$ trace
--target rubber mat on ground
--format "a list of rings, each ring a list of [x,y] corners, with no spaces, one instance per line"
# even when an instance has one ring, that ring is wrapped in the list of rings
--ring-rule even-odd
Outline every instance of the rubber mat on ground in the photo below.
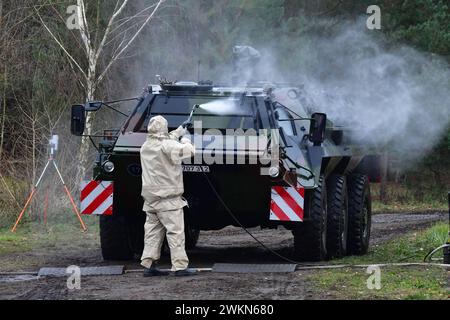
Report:
[[[281,273],[294,272],[296,268],[296,264],[242,264],[220,263],[215,263],[212,268],[212,272],[231,273]]]
[[[109,275],[122,275],[124,271],[124,265],[119,265],[115,266],[111,266],[89,267],[80,267],[81,276],[86,276]],[[74,273],[74,268],[58,268],[44,267],[39,270],[38,275],[39,277],[44,276],[48,276],[59,277],[66,276],[70,275]]]

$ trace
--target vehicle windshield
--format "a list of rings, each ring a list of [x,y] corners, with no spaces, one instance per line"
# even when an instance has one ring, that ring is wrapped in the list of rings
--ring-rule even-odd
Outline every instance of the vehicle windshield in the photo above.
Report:
[[[254,97],[223,97],[201,96],[172,96],[158,95],[155,98],[145,119],[139,129],[140,132],[146,132],[148,123],[150,118],[155,116],[160,115],[167,119],[170,128],[176,128],[188,119],[194,105],[201,106],[194,112],[193,121],[201,121],[203,129],[258,129],[257,121],[255,101]]]

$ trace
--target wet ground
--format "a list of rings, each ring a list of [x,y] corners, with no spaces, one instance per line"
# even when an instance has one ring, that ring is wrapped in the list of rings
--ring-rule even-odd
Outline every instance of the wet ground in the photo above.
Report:
[[[319,299],[327,296],[321,293],[313,289],[315,284],[306,279],[315,270],[301,271],[285,274],[276,273],[258,274],[235,274],[202,272],[193,277],[177,278],[170,276],[158,278],[142,278],[138,261],[125,263],[126,271],[138,270],[121,276],[107,276],[81,277],[81,290],[67,290],[67,278],[45,278],[37,279],[32,275],[13,276],[9,275],[0,275],[0,299]],[[188,253],[193,267],[211,267],[215,262],[230,263],[282,263],[284,262],[263,248],[241,229],[227,228],[220,231],[202,232],[198,244],[198,248]],[[66,267],[70,265],[87,266],[111,265],[102,260],[97,242],[81,246],[59,246],[37,249],[29,252],[0,255],[0,272],[17,271],[37,271],[41,267]],[[447,217],[446,213],[415,213],[413,214],[378,214],[373,217],[371,245],[379,244],[414,230],[422,229]],[[289,256],[293,243],[291,233],[283,229],[277,230],[266,230],[252,229],[251,232],[266,245],[282,255]],[[170,264],[166,257],[162,262],[164,268]]]

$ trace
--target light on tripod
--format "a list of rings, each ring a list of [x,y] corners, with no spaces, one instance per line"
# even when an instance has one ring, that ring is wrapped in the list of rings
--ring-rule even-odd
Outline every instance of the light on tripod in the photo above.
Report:
[[[56,171],[66,193],[69,199],[72,206],[73,210],[77,217],[84,232],[87,228],[81,217],[80,213],[71,194],[69,189],[66,184],[56,163],[54,156],[55,153],[58,149],[58,135],[52,135],[49,141],[49,157],[47,162],[42,172],[37,181],[33,187],[24,206],[17,219],[11,231],[15,232],[18,225],[37,191],[38,188],[50,164],[52,164]]]
[[[55,154],[58,149],[58,143],[59,139],[58,135],[52,135],[52,136],[49,141],[50,150],[50,154],[53,155]]]

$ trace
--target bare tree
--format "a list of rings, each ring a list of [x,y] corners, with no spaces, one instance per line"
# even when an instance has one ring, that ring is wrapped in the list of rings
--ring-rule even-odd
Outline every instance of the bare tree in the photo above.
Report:
[[[3,88],[0,103],[2,107],[1,111],[0,124],[0,161],[2,158],[3,153],[4,137],[5,133],[6,113],[6,91],[8,78],[7,63],[2,63],[5,69],[0,71],[4,74],[2,78],[0,75],[0,79],[4,78],[3,79]],[[7,45],[6,36],[3,31],[0,35],[1,47],[1,51],[3,54],[0,54],[0,59],[5,59],[3,55],[7,51]],[[2,29],[5,28],[3,21],[3,2],[4,1],[0,0],[0,30],[4,30]]]
[[[39,12],[38,8],[34,8],[41,23],[53,39],[61,48],[69,60],[72,66],[74,71],[80,73],[83,79],[81,83],[85,93],[86,100],[90,101],[94,100],[96,91],[102,81],[105,77],[112,66],[118,61],[143,30],[155,16],[160,9],[165,0],[156,0],[150,5],[139,12],[133,15],[119,19],[124,12],[129,2],[128,0],[117,0],[112,13],[108,21],[100,41],[96,42],[92,35],[87,17],[87,8],[84,0],[77,0],[77,17],[79,36],[81,40],[83,56],[86,61],[78,61],[67,46],[63,44],[45,22]],[[84,178],[86,171],[89,147],[89,139],[83,136],[79,154],[78,180]],[[87,136],[92,133],[94,117],[92,112],[87,114],[85,132]],[[107,49],[112,54],[104,54]],[[100,71],[100,60],[102,60],[102,68]]]
[[[8,75],[7,66],[5,63],[4,67],[3,76],[3,88],[1,100],[2,110],[1,109],[0,128],[0,160],[1,160],[3,153],[4,137],[5,133],[6,113],[6,92]]]

